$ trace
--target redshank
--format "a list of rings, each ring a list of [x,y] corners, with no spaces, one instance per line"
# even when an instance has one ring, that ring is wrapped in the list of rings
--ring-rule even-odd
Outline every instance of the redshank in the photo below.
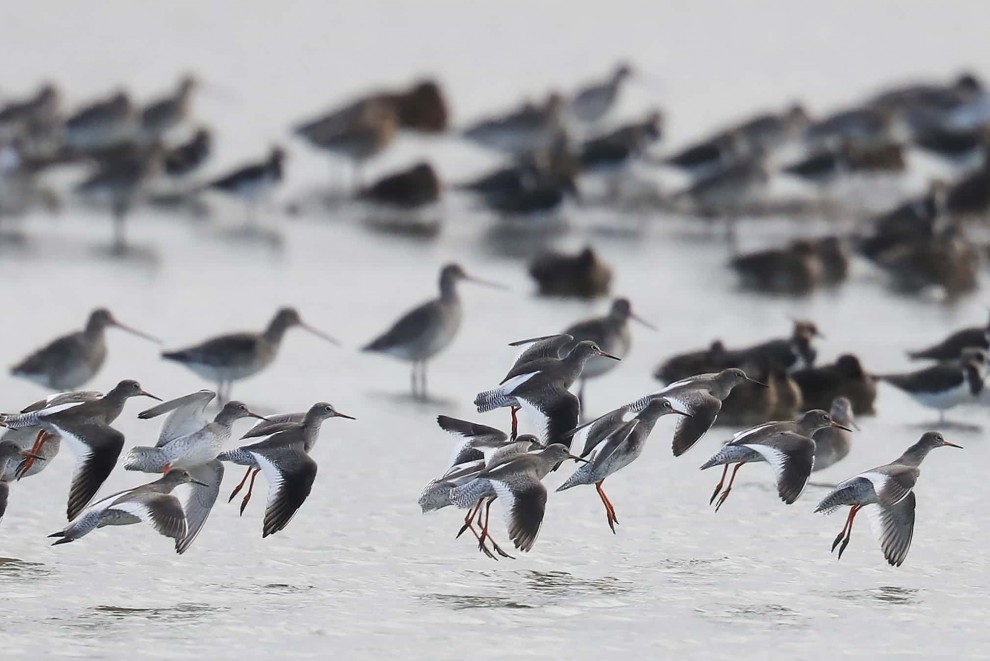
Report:
[[[8,500],[10,482],[14,480],[19,463],[24,459],[31,458],[43,462],[46,458],[29,452],[13,441],[0,441],[0,521],[5,513]]]
[[[832,543],[832,551],[838,550],[839,559],[849,543],[853,521],[858,511],[865,508],[872,528],[888,563],[893,566],[900,566],[904,561],[911,544],[914,526],[916,501],[913,489],[920,474],[920,465],[930,451],[940,447],[962,447],[945,440],[941,433],[930,431],[922,435],[919,441],[909,448],[894,462],[869,470],[841,483],[818,504],[814,511],[828,515],[844,505],[852,507],[842,530]]]

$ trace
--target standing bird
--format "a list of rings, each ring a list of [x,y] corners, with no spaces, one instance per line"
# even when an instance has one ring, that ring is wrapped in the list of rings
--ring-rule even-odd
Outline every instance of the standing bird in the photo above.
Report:
[[[289,522],[309,495],[317,473],[317,463],[308,455],[316,443],[323,420],[333,417],[354,418],[338,412],[329,403],[321,402],[311,407],[303,423],[276,433],[265,440],[221,453],[217,458],[222,461],[248,466],[247,474],[231,495],[230,500],[240,491],[250,473],[251,481],[247,493],[243,499],[240,510],[242,514],[252,495],[254,481],[259,471],[264,473],[270,485],[263,526],[263,538],[282,530]]]
[[[990,322],[983,326],[968,327],[955,332],[940,342],[920,350],[908,352],[908,357],[913,360],[926,359],[944,361],[952,360],[960,358],[964,350],[971,347],[990,351]]]
[[[283,178],[285,151],[279,147],[274,147],[265,161],[243,166],[207,184],[205,188],[219,191],[225,194],[240,198],[245,202],[247,227],[253,227],[256,223],[256,213],[258,204],[270,195]]]
[[[199,169],[209,157],[212,150],[212,135],[209,129],[199,128],[190,140],[167,151],[164,158],[165,174],[172,179],[186,176]]]
[[[53,545],[65,544],[76,540],[98,528],[109,525],[132,525],[144,521],[149,523],[162,535],[176,540],[177,550],[179,541],[186,535],[187,527],[185,513],[179,500],[171,494],[176,487],[186,484],[201,485],[188,471],[180,469],[171,472],[153,482],[114,494],[97,502],[62,531],[51,534],[49,538],[57,538]]]
[[[139,396],[161,399],[143,390],[137,381],[123,380],[104,396],[94,401],[86,401],[65,407],[59,406],[24,413],[10,414],[0,414],[0,426],[16,429],[24,427],[40,427],[43,432],[68,442],[77,458],[70,488],[67,509],[67,518],[71,521],[87,506],[114,468],[124,443],[124,435],[110,426],[122,411],[127,399]],[[42,447],[47,439],[40,433],[35,447]]]
[[[640,456],[657,420],[663,415],[674,414],[690,417],[688,412],[675,409],[671,401],[662,397],[656,397],[631,420],[623,424],[603,438],[593,443],[586,443],[580,455],[589,462],[579,467],[557,490],[558,492],[580,485],[594,484],[605,508],[609,527],[615,534],[615,525],[619,523],[614,508],[602,488],[604,479],[630,464]]]
[[[963,350],[961,358],[944,362],[912,372],[875,376],[877,380],[885,382],[906,393],[922,405],[939,411],[938,425],[945,425],[945,411],[963,403],[975,402],[983,389],[987,366],[987,351],[976,348],[968,348]]]
[[[565,445],[555,443],[535,452],[514,455],[492,467],[487,467],[479,473],[476,480],[488,480],[505,508],[505,516],[509,536],[517,549],[528,553],[535,542],[544,517],[547,497],[547,490],[541,480],[557,465],[566,459],[583,460],[570,454]],[[473,483],[454,489],[453,501],[457,501],[461,492],[472,490]]]
[[[468,281],[498,289],[502,286],[469,276],[459,264],[447,264],[441,269],[439,281],[440,296],[414,308],[399,318],[390,329],[363,347],[363,351],[384,353],[412,363],[411,383],[413,396],[425,399],[427,395],[427,362],[451,343],[459,330],[462,317],[462,308],[456,285],[461,281]]]
[[[945,440],[941,433],[930,431],[923,434],[919,441],[910,447],[894,462],[869,470],[841,483],[817,505],[814,512],[828,514],[845,505],[852,507],[842,530],[832,544],[832,552],[838,547],[839,559],[849,542],[853,521],[858,511],[865,507],[872,528],[888,563],[893,566],[900,566],[906,558],[913,536],[916,500],[913,489],[920,475],[920,465],[930,451],[940,447],[962,447]]]
[[[197,88],[197,81],[194,76],[186,74],[180,81],[174,93],[152,102],[143,108],[141,112],[141,131],[145,140],[153,140],[158,139],[189,117],[192,93]]]
[[[834,423],[841,426],[831,426],[818,430],[812,437],[815,442],[814,466],[812,472],[820,471],[833,465],[847,456],[850,450],[852,434],[847,429],[859,429],[854,418],[852,402],[846,397],[837,397],[833,402],[829,413]]]
[[[631,335],[627,321],[632,319],[653,330],[657,328],[634,313],[629,300],[625,298],[618,298],[614,300],[608,315],[579,322],[566,329],[564,333],[572,335],[575,343],[585,340],[595,342],[604,351],[624,360],[631,347]],[[577,396],[583,408],[584,404],[583,394],[587,379],[598,377],[610,371],[617,365],[617,361],[593,356],[585,366],[582,372]]]
[[[203,378],[218,384],[217,392],[221,402],[229,399],[232,382],[252,376],[267,367],[275,358],[286,330],[298,326],[334,345],[338,344],[336,340],[303,322],[298,312],[293,308],[280,308],[265,330],[259,333],[245,332],[222,335],[185,349],[162,353],[162,357],[182,364]]]
[[[862,366],[858,358],[852,354],[841,354],[834,363],[795,370],[790,375],[799,388],[806,408],[829,408],[836,397],[844,397],[849,399],[856,414],[873,414],[877,390],[876,381]]]
[[[778,494],[786,504],[793,504],[803,491],[814,466],[815,446],[812,436],[819,430],[831,427],[852,431],[833,420],[827,412],[817,409],[806,412],[795,421],[769,422],[737,434],[700,468],[704,470],[717,465],[725,465],[722,476],[711,497],[710,504],[716,502],[715,508],[717,512],[730,494],[736,474],[743,464],[754,462],[768,462],[774,470]],[[722,492],[722,487],[729,468],[732,463],[736,464],[728,484]]]
[[[527,361],[518,361],[498,388],[477,394],[474,403],[479,413],[506,407],[521,409],[528,415],[540,431],[538,435],[547,445],[558,442],[577,425],[580,415],[580,404],[568,389],[580,376],[587,362],[594,356],[602,356],[616,360],[620,359],[601,350],[593,341],[581,341],[564,358],[550,357]],[[515,432],[515,416],[512,424]]]
[[[622,84],[634,73],[631,66],[626,63],[621,63],[607,80],[590,84],[578,90],[570,100],[568,106],[569,113],[577,120],[583,124],[592,125],[596,124],[602,120],[616,104]]]
[[[26,450],[22,449],[20,445],[12,441],[5,440],[0,442],[0,521],[4,515],[8,500],[10,482],[15,479],[18,465],[23,460],[29,458],[44,461],[45,457],[33,454]]]
[[[104,331],[108,327],[115,327],[158,344],[158,339],[119,323],[107,308],[99,308],[91,312],[84,329],[58,338],[28,356],[11,368],[11,375],[29,380],[49,389],[60,391],[75,390],[93,378],[105,362],[107,350]]]
[[[225,442],[231,437],[233,422],[247,416],[265,421],[264,417],[250,411],[242,402],[232,401],[223,406],[211,423],[205,416],[205,408],[216,397],[213,391],[203,390],[161,404],[140,413],[138,418],[147,419],[168,414],[155,447],[132,447],[124,458],[124,469],[155,473],[161,472],[166,474],[180,468],[189,471],[197,481],[184,501],[183,506],[188,524],[186,534],[176,541],[176,551],[181,554],[190,546],[204,525],[216,501],[224,473],[223,466],[216,458]]]
[[[120,91],[111,96],[94,102],[80,109],[66,120],[64,126],[64,140],[71,149],[88,150],[97,150],[115,146],[134,138],[137,121],[137,111],[126,92]]]

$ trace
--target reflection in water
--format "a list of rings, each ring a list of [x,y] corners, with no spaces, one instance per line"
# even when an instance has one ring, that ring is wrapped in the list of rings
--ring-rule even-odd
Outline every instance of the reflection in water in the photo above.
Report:
[[[381,213],[369,215],[364,219],[364,227],[376,233],[391,236],[425,240],[433,239],[438,236],[442,228],[441,218],[437,216],[430,217],[411,214],[395,214],[389,215]]]
[[[780,604],[772,603],[734,605],[710,610],[697,607],[696,612],[707,618],[711,618],[723,622],[746,625],[747,630],[755,627],[766,628],[789,628],[806,626],[806,618],[796,611]]]
[[[425,601],[453,610],[460,610],[484,608],[496,608],[519,609],[535,608],[535,605],[525,604],[515,600],[494,596],[466,595],[440,594],[424,594],[419,597]]]
[[[92,252],[97,258],[112,260],[113,264],[145,270],[151,273],[157,272],[161,264],[161,257],[156,250],[148,246],[132,245],[127,245],[123,247],[116,247],[103,243],[93,247]]]
[[[880,586],[876,588],[861,590],[843,591],[836,593],[837,598],[853,601],[874,601],[892,604],[913,604],[920,603],[919,590],[915,588],[907,588],[896,586]]]
[[[50,569],[41,563],[26,561],[15,558],[4,557],[0,559],[0,577],[17,577],[23,575],[30,578],[35,578],[51,574]]]
[[[544,572],[533,570],[516,573],[522,575],[526,582],[528,589],[557,596],[594,595],[615,595],[630,592],[634,587],[632,583],[608,576],[592,579],[581,578],[564,571],[550,571]]]

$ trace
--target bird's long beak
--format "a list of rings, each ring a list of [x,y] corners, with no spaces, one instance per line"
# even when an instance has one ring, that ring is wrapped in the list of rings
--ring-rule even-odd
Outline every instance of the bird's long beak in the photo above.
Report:
[[[656,326],[634,313],[630,312],[630,318],[636,321],[642,325],[652,330],[656,331],[658,330]]]
[[[112,320],[111,325],[131,334],[142,338],[157,344],[162,344],[161,340],[155,337],[123,324],[115,320]]]
[[[953,443],[944,440],[943,445],[956,448],[963,449],[963,446]]]
[[[770,387],[767,384],[751,378],[747,376],[746,379],[747,381],[764,388]]]
[[[617,361],[621,361],[621,359],[620,358],[616,356],[601,350],[599,350],[598,353],[599,356],[612,359]]]
[[[477,284],[491,288],[501,290],[507,290],[509,288],[502,284],[482,279],[477,278],[473,276],[468,275],[464,275],[463,279],[471,282]]]
[[[693,416],[693,414],[689,412],[675,409],[671,408],[672,412],[679,415],[690,418],[694,417]]]
[[[569,453],[568,457],[576,462],[590,463],[587,459],[570,454]]]
[[[850,432],[854,431],[852,429],[848,427],[833,421],[831,424],[832,427]]]
[[[352,420],[356,420],[356,418],[352,416],[343,413],[337,412],[334,413],[336,414],[332,417],[340,417]]]
[[[160,398],[146,391],[140,389],[139,394],[139,395],[148,397],[158,401],[165,401]]]
[[[248,410],[247,413],[246,411],[248,417],[250,417],[264,421],[268,422],[268,418]]]
[[[190,479],[190,483],[205,487],[209,487],[210,485],[201,481],[194,479]]]
[[[299,326],[312,334],[336,346],[340,346],[339,341],[327,334],[305,323],[300,322]]]

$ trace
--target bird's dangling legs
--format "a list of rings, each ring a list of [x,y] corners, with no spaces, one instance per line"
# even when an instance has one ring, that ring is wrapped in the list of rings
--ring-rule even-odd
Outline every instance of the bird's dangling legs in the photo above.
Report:
[[[510,440],[513,441],[517,438],[518,432],[518,415],[519,407],[512,406],[510,407],[511,423],[511,431]]]
[[[832,548],[833,552],[841,540],[838,551],[838,559],[841,559],[842,554],[849,543],[854,519],[856,514],[862,506],[860,505],[854,505],[851,509],[843,530],[833,543]]]
[[[40,454],[44,444],[53,436],[44,430],[40,430],[37,435],[33,445],[29,451],[29,455],[36,455],[25,457],[19,464],[16,470],[15,475],[16,479],[21,479],[28,471],[32,467],[36,460],[36,456]]]
[[[613,506],[602,488],[602,482],[601,480],[595,483],[597,491],[605,507],[608,520],[608,524],[613,533],[616,534],[615,525],[619,523]]]
[[[727,498],[731,490],[737,471],[747,462],[738,462],[734,468],[728,484],[716,503],[715,509],[716,513],[720,508]]]
[[[479,513],[482,505],[482,500],[479,500],[476,504],[470,507],[464,521],[464,523],[455,537],[455,539],[460,537],[466,530],[470,529],[475,533],[476,539],[478,536],[474,529],[472,523],[475,515]]]
[[[483,543],[486,538],[491,543],[493,550],[503,557],[511,559],[515,558],[503,551],[493,538],[488,531],[490,516],[490,510],[495,498],[489,498],[486,504],[485,508],[484,523],[482,528],[481,539],[479,543],[479,548]]]
[[[254,482],[257,476],[260,472],[261,468],[255,468],[250,481],[247,494],[243,497],[242,503],[240,507],[240,515],[242,515],[252,495]]]
[[[253,467],[249,466],[244,476],[240,482],[235,488],[232,492],[228,500],[228,503],[232,501],[234,498],[240,491],[243,487],[247,481],[252,471]]]
[[[723,472],[720,480],[714,490],[709,502],[710,506],[715,500],[722,488],[730,466],[727,462],[724,466]]]

